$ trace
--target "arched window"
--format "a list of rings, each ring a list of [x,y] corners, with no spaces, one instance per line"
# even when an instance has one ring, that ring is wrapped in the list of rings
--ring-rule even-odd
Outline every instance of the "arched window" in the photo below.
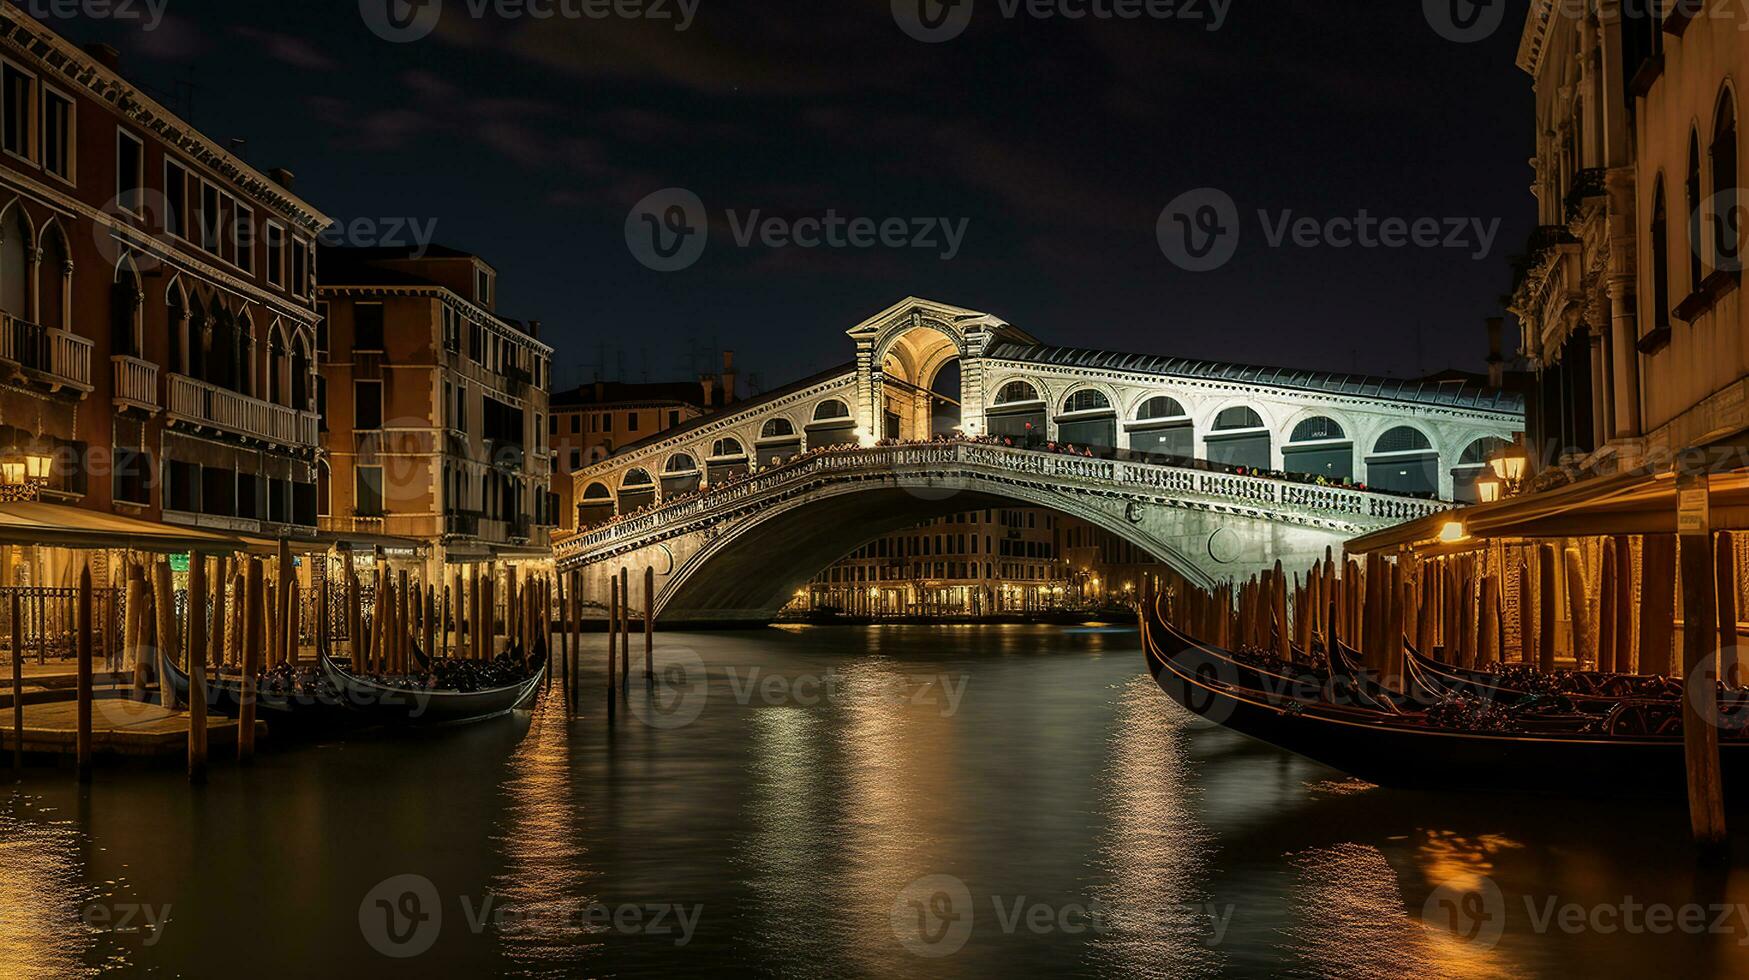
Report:
[[[15,202],[0,219],[0,311],[25,321],[31,320],[29,301],[30,258],[33,248],[31,229],[21,203]]]
[[[1184,418],[1187,414],[1182,405],[1176,399],[1166,396],[1158,396],[1149,399],[1140,406],[1137,415],[1138,420],[1146,421],[1164,419]]]
[[[641,468],[634,468],[626,473],[622,479],[621,487],[647,487],[653,485],[653,481],[648,471]]]
[[[1107,411],[1112,408],[1109,398],[1102,392],[1095,389],[1082,389],[1071,394],[1065,402],[1063,411],[1066,415],[1085,412]]]
[[[998,392],[995,401],[995,405],[1002,405],[1035,402],[1041,400],[1037,391],[1032,385],[1024,381],[1017,380],[1006,383]]]
[[[700,475],[697,463],[691,453],[679,452],[669,457],[664,464],[661,485],[665,498],[692,492],[697,489],[700,481]]]
[[[291,406],[302,413],[310,410],[309,387],[311,364],[308,342],[304,333],[301,331],[296,334],[290,368],[291,374]]]
[[[286,358],[282,327],[276,325],[269,330],[268,350],[266,369],[267,373],[266,400],[278,404],[285,404],[286,391],[282,380]]]
[[[664,468],[665,474],[691,473],[697,471],[697,464],[691,455],[684,453],[678,453],[668,458]]]
[[[188,324],[187,309],[179,281],[172,281],[166,292],[166,321],[169,343],[169,362],[166,368],[173,373],[188,373],[188,368],[183,359],[183,354],[186,349]]]
[[[1735,108],[1731,92],[1727,88],[1722,96],[1716,117],[1714,137],[1710,150],[1713,168],[1712,197],[1713,252],[1715,269],[1739,271],[1740,237],[1742,230],[1738,213],[1738,155]]]
[[[1354,473],[1354,449],[1341,425],[1329,417],[1317,416],[1297,422],[1290,435],[1289,443],[1282,448],[1283,466],[1287,472],[1318,476],[1334,482],[1351,481]]]
[[[1505,440],[1494,437],[1485,437],[1471,442],[1461,454],[1452,472],[1454,501],[1465,504],[1480,503],[1480,494],[1476,486],[1477,481],[1487,472],[1488,458],[1505,445]]]
[[[331,477],[330,468],[327,462],[324,460],[317,463],[316,472],[317,504],[317,516],[322,517],[331,516]]]
[[[760,439],[770,439],[792,437],[796,435],[793,423],[788,419],[783,417],[777,417],[768,420],[763,424],[760,435]]]
[[[131,258],[124,258],[117,268],[111,290],[111,307],[110,312],[112,355],[139,356],[143,337],[142,322],[144,305],[138,273]]]
[[[712,451],[712,457],[718,459],[724,459],[740,457],[745,457],[746,453],[740,442],[733,438],[725,438],[714,441]]]
[[[49,329],[71,330],[70,313],[68,306],[72,274],[71,258],[63,231],[58,224],[52,226],[44,236],[39,288],[41,324]],[[137,303],[135,309],[130,310],[130,318],[137,322],[138,308]],[[137,297],[138,289],[137,282],[134,288]]]
[[[1691,131],[1691,136],[1686,184],[1686,193],[1689,218],[1688,239],[1690,254],[1690,271],[1689,290],[1690,294],[1698,292],[1705,277],[1704,248],[1705,237],[1702,229],[1703,190],[1701,170],[1700,141],[1698,131]]]
[[[1341,426],[1333,419],[1321,416],[1307,419],[1297,424],[1290,437],[1290,442],[1297,443],[1345,439],[1346,435]]]
[[[850,418],[851,414],[847,405],[839,400],[833,399],[821,403],[816,407],[813,417],[815,421],[827,421],[846,420]]]
[[[605,501],[610,502],[612,498],[611,490],[603,483],[595,482],[588,485],[583,496],[584,501]]]
[[[615,504],[615,496],[606,484],[598,482],[593,482],[587,486],[577,507],[578,528],[587,528],[604,522],[614,516]]]
[[[1666,204],[1666,191],[1664,177],[1660,174],[1654,184],[1652,213],[1650,229],[1651,258],[1653,282],[1652,295],[1652,330],[1669,330],[1672,307],[1670,290],[1669,247],[1669,222]]]
[[[1375,488],[1422,495],[1436,495],[1439,488],[1439,458],[1427,437],[1417,429],[1407,426],[1398,426],[1387,431],[1376,441],[1367,461],[1367,482]]]
[[[1224,410],[1217,415],[1213,425],[1215,431],[1228,431],[1263,428],[1264,424],[1260,415],[1253,409],[1243,406],[1236,406]]]

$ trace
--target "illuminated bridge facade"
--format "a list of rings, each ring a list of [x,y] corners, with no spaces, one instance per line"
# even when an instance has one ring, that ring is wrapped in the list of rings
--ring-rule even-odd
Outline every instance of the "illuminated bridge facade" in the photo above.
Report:
[[[850,329],[856,360],[634,445],[576,474],[580,532],[557,546],[561,566],[582,569],[592,599],[620,566],[657,569],[657,612],[668,622],[764,621],[821,568],[869,540],[931,518],[985,507],[1038,506],[1075,516],[1118,533],[1193,580],[1207,582],[1249,574],[1278,560],[1300,564],[1354,535],[1467,499],[1492,447],[1523,429],[1522,399],[1465,383],[1410,382],[1048,346],[991,315],[912,298]],[[950,364],[958,364],[959,389],[943,393],[938,381]],[[876,445],[883,442],[922,443],[951,431],[963,440],[949,445]],[[1097,458],[1067,456],[1050,444],[1092,449]]]

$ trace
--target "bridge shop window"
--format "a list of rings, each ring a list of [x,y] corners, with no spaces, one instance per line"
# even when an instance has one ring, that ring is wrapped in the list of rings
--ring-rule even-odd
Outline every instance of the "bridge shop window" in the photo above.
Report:
[[[1464,504],[1473,504],[1481,502],[1476,483],[1487,470],[1487,459],[1505,445],[1505,440],[1493,437],[1486,437],[1473,442],[1464,450],[1452,472],[1454,501]]]
[[[1010,438],[1020,444],[1033,445],[1043,443],[1047,429],[1046,408],[1036,388],[1028,382],[1016,380],[1005,384],[998,390],[995,401],[986,414],[988,433],[994,436]]]
[[[1265,469],[1272,468],[1272,447],[1271,434],[1264,425],[1262,418],[1254,409],[1244,406],[1236,406],[1224,410],[1216,416],[1211,432],[1206,437],[1208,459],[1226,465]]]
[[[1288,442],[1283,448],[1283,469],[1288,472],[1323,477],[1333,482],[1350,481],[1354,476],[1354,445],[1338,422],[1328,417],[1319,416],[1303,420],[1294,427]]]
[[[829,399],[816,406],[812,420],[807,427],[808,444],[813,448],[841,445],[856,445],[859,441],[855,428],[855,422],[846,403],[837,399]]]
[[[1116,413],[1109,398],[1102,392],[1095,389],[1083,389],[1073,393],[1065,400],[1063,412],[1058,418],[1058,442],[1083,447],[1114,448],[1116,444]]]
[[[747,474],[749,470],[749,462],[746,450],[738,440],[733,438],[725,438],[714,441],[711,456],[707,461],[707,475],[709,483],[714,484]]]
[[[801,453],[801,438],[790,419],[781,416],[768,419],[762,425],[757,443],[757,449],[760,460],[768,465],[785,461]]]
[[[1148,399],[1138,409],[1136,419],[1127,425],[1131,449],[1139,452],[1185,459],[1194,457],[1195,426],[1180,402],[1168,396],[1157,396]]]
[[[656,494],[655,484],[648,471],[641,468],[636,468],[627,472],[622,480],[619,495],[619,508],[621,514],[630,514],[649,506],[655,502]]]
[[[605,484],[598,482],[590,484],[584,491],[583,498],[578,507],[578,520],[580,528],[586,528],[603,523],[614,516],[615,502],[612,492]]]
[[[698,489],[701,477],[697,463],[691,455],[686,453],[676,453],[668,459],[664,465],[661,481],[662,490],[664,497],[690,493]]]
[[[1374,488],[1436,497],[1439,487],[1439,458],[1426,435],[1409,426],[1399,426],[1384,433],[1377,441],[1367,459],[1367,483]]]

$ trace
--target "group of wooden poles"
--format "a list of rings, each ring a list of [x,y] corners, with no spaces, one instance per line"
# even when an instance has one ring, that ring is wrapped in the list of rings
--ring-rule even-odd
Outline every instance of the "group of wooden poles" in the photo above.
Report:
[[[185,666],[189,676],[188,776],[204,780],[208,762],[208,677],[226,674],[239,681],[238,760],[248,762],[255,753],[257,685],[264,671],[299,661],[304,608],[288,545],[282,541],[276,561],[253,556],[191,556],[181,609],[170,564],[163,559],[127,560],[123,568],[119,656],[109,656],[108,670],[131,670],[131,699],[145,702],[160,653]],[[500,634],[526,655],[548,644],[555,625],[560,636],[558,673],[574,694],[583,653],[584,608],[580,573],[518,577],[515,567],[506,568],[501,616],[496,570],[476,566],[471,576],[456,573],[448,587],[414,581],[406,570],[372,577],[373,611],[365,613],[362,581],[350,567],[344,572],[343,625],[355,673],[414,673],[412,649],[450,652],[458,659],[489,660],[496,656]],[[95,647],[108,628],[99,624],[91,567],[84,566],[73,594],[73,642],[76,664],[75,762],[79,780],[90,781],[92,768]],[[608,685],[610,696],[629,681],[633,612],[628,569],[612,577],[608,622]],[[22,773],[24,724],[22,682],[27,607],[22,588],[10,590],[15,773]],[[653,678],[654,569],[645,568],[643,618],[645,678]],[[317,588],[315,641],[331,652],[337,632],[330,616],[328,589]],[[179,707],[166,677],[158,676],[159,698],[164,707]]]

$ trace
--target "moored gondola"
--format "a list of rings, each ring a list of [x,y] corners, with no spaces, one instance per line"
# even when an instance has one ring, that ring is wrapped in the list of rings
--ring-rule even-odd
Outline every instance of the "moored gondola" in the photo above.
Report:
[[[337,690],[318,672],[289,668],[283,673],[265,673],[257,677],[255,704],[259,715],[272,725],[312,726],[354,722],[358,719],[346,709]],[[206,678],[208,704],[210,709],[228,717],[240,717],[244,698],[241,677],[218,675]],[[158,658],[160,685],[169,689],[180,705],[191,703],[192,677],[161,650]]]
[[[324,653],[319,656],[321,670],[326,678],[339,692],[342,703],[350,710],[362,714],[375,723],[427,727],[470,723],[503,715],[532,701],[548,668],[546,654],[542,650],[530,661],[527,676],[507,685],[466,691],[425,686],[425,681],[411,679],[399,684],[359,676],[340,666]]]
[[[1142,635],[1151,674],[1170,697],[1191,711],[1233,730],[1377,784],[1402,787],[1682,797],[1686,791],[1679,704],[1623,700],[1601,716],[1560,713],[1507,717],[1495,706],[1457,700],[1432,711],[1396,714],[1368,708],[1336,705],[1245,683],[1241,663],[1229,652],[1199,643],[1157,615],[1144,615]],[[1749,741],[1738,731],[1727,731],[1720,744],[1727,792],[1749,779]]]

